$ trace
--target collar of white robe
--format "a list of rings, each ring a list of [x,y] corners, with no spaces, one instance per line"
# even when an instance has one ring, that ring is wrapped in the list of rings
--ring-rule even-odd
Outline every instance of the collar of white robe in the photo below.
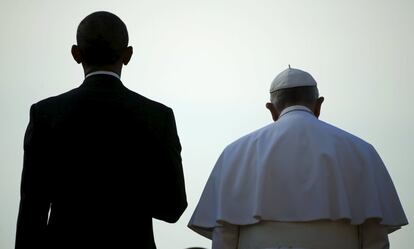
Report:
[[[279,116],[279,118],[280,118],[286,114],[294,111],[304,111],[309,113],[313,115],[314,115],[312,111],[307,107],[300,105],[292,105],[294,106],[290,106],[284,109],[283,110]]]

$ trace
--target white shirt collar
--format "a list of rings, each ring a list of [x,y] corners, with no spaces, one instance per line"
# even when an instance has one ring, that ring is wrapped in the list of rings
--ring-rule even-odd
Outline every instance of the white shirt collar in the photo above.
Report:
[[[296,110],[308,112],[312,114],[314,113],[308,108],[304,106],[300,105],[292,105],[294,106],[290,106],[286,108],[280,113],[279,118],[288,113],[292,111],[296,111]]]
[[[115,77],[119,79],[120,79],[120,75],[117,74],[111,71],[105,71],[101,70],[103,71],[95,71],[90,73],[85,76],[85,78],[88,78],[89,76],[101,74],[114,76]]]

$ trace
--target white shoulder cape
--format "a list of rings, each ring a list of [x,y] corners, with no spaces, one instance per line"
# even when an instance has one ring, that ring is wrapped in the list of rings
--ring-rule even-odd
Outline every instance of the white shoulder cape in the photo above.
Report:
[[[364,141],[344,131],[319,120],[312,114],[301,108],[293,108],[275,122],[239,139],[225,148],[218,160],[207,182],[199,202],[188,225],[191,229],[211,239],[211,230],[222,222],[240,225],[254,224],[262,220],[271,221],[308,221],[326,219],[330,220],[347,219],[352,224],[361,224],[368,218],[378,218],[381,224],[388,226],[390,233],[408,223],[393,183],[381,159],[373,147]]]

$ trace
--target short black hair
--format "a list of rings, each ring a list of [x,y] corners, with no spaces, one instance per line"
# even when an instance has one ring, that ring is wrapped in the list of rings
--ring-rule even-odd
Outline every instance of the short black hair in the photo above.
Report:
[[[319,96],[319,92],[316,86],[304,86],[302,87],[298,87],[282,89],[276,91],[271,93],[271,101],[280,111],[287,107],[294,105],[301,104],[306,104],[304,105],[313,104],[317,100]]]
[[[119,60],[123,51],[128,45],[129,38],[127,28],[123,21],[117,16],[109,12],[103,11],[99,11],[91,14],[84,18],[79,24],[76,37],[78,46],[83,59],[83,62],[89,65],[97,66],[101,66],[114,64],[118,60]]]

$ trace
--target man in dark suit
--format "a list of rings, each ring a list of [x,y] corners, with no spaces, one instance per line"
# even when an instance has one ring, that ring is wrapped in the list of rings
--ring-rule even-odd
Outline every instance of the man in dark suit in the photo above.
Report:
[[[40,101],[32,106],[30,112],[30,121],[24,138],[24,160],[21,184],[21,199],[17,224],[16,249],[37,248],[51,248],[55,249],[70,248],[156,248],[153,235],[152,218],[172,223],[177,221],[187,206],[180,152],[181,148],[172,109],[142,96],[126,88],[120,80],[122,66],[128,63],[132,55],[132,47],[128,46],[128,34],[125,24],[116,16],[108,12],[95,12],[84,18],[77,29],[77,45],[72,46],[72,54],[77,63],[81,63],[85,73],[85,79],[81,86],[63,94]]]

